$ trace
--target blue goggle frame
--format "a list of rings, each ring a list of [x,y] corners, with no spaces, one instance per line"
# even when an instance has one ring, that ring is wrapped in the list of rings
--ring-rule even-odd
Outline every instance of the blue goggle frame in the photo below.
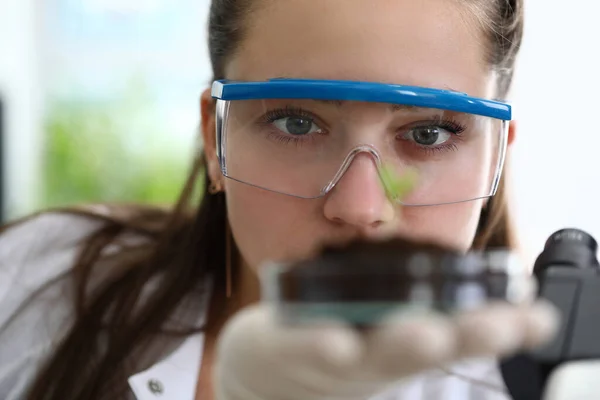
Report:
[[[276,78],[265,81],[253,82],[222,80],[215,81],[212,86],[212,97],[221,100],[284,99],[346,100],[351,101],[377,102],[441,109],[484,116],[507,121],[512,120],[512,106],[506,103],[470,96],[464,93],[448,90],[391,84],[355,81]]]

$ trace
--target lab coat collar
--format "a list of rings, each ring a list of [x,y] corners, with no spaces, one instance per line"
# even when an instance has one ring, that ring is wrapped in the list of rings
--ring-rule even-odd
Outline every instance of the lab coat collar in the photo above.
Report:
[[[196,386],[201,364],[204,344],[204,333],[198,333],[189,337],[172,353],[167,357],[146,370],[131,376],[128,380],[131,389],[138,400],[155,400],[162,399],[195,400]]]

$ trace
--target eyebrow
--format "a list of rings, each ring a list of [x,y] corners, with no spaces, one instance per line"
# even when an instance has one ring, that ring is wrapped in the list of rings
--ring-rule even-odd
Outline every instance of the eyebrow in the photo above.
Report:
[[[417,111],[423,109],[423,107],[413,106],[415,105],[395,104],[390,104],[390,109],[395,112],[396,111]],[[315,99],[317,102],[325,104],[334,105],[338,107],[339,107],[343,106],[346,102],[347,101],[339,100],[323,100]]]

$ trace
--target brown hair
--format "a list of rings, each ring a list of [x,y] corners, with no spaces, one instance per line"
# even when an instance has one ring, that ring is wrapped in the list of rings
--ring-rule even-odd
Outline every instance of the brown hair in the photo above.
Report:
[[[91,400],[122,395],[108,389],[116,386],[124,390],[127,375],[133,372],[126,369],[124,360],[143,350],[157,332],[165,332],[166,322],[189,294],[200,289],[209,274],[214,277],[213,302],[224,298],[225,232],[226,210],[224,193],[208,195],[209,182],[203,158],[198,154],[179,201],[171,211],[142,207],[112,207],[108,217],[85,208],[67,211],[105,220],[102,228],[89,237],[73,269],[73,283],[76,289],[76,320],[73,327],[41,369],[27,397],[32,400]],[[478,5],[489,44],[489,63],[501,73],[498,82],[498,97],[504,97],[510,85],[514,63],[521,41],[523,25],[523,11],[522,0],[467,1]],[[251,0],[213,0],[210,8],[209,29],[209,50],[215,79],[224,78],[224,67],[244,37],[244,25],[251,10]],[[503,177],[498,193],[482,212],[474,247],[514,246]],[[139,233],[150,240],[114,257],[115,274],[92,291],[88,291],[89,278],[104,249],[126,231]],[[200,208],[191,214],[196,184],[204,177]],[[141,303],[142,290],[150,280],[157,282],[155,290]],[[185,335],[204,328],[200,326],[188,326],[166,333]],[[211,324],[211,315],[206,323]]]

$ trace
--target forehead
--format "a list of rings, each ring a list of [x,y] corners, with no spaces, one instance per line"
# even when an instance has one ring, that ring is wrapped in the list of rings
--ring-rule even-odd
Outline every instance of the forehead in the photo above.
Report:
[[[359,80],[403,84],[456,90],[482,97],[489,96],[491,76],[485,63],[483,36],[474,18],[460,0],[256,0],[259,6],[247,19],[247,34],[238,51],[226,68],[227,79],[260,80],[278,77]]]

